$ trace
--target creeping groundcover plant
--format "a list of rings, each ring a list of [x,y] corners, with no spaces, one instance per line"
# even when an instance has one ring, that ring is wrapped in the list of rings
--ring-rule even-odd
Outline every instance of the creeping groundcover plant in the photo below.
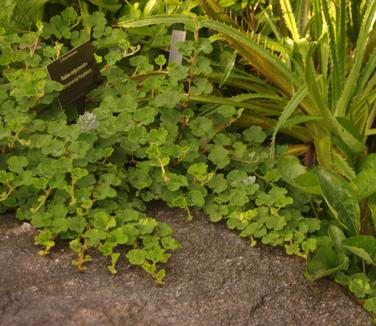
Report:
[[[168,206],[184,209],[188,220],[192,220],[192,209],[199,209],[206,213],[210,221],[224,223],[255,246],[259,243],[283,247],[287,253],[302,256],[307,260],[306,278],[313,281],[328,275],[352,292],[370,313],[376,314],[376,154],[371,153],[374,147],[376,104],[376,39],[375,35],[376,1],[313,0],[309,1],[126,1],[50,1],[30,0],[26,11],[22,1],[7,1],[0,15],[0,207],[1,213],[14,212],[18,219],[28,221],[39,230],[34,242],[42,247],[40,253],[46,256],[58,240],[67,241],[77,257],[73,262],[81,271],[86,268],[95,249],[107,257],[109,272],[116,273],[117,260],[124,259],[147,272],[158,283],[163,283],[165,274],[163,267],[179,244],[170,226],[146,215],[147,203],[162,199]],[[104,81],[83,98],[63,109],[56,98],[64,86],[48,78],[46,66],[70,50],[90,40]],[[187,40],[175,44],[183,63],[167,62],[173,28],[186,30]]]

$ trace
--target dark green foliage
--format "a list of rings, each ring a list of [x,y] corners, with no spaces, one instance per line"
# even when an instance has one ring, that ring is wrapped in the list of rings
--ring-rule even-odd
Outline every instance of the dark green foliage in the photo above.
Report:
[[[286,189],[278,185],[279,175],[263,144],[267,135],[261,128],[253,126],[244,130],[231,127],[233,120],[242,113],[242,109],[229,105],[191,105],[190,97],[210,94],[214,89],[208,75],[212,71],[210,58],[213,48],[208,38],[202,38],[186,42],[183,66],[170,65],[165,70],[166,60],[162,53],[140,52],[141,46],[132,42],[133,34],[111,26],[102,12],[86,13],[85,18],[90,27],[97,60],[101,67],[104,83],[88,95],[81,114],[77,113],[78,105],[73,105],[64,111],[59,108],[56,97],[62,86],[49,80],[45,68],[47,64],[87,38],[78,13],[73,7],[69,7],[45,23],[39,23],[36,32],[13,33],[3,29],[0,36],[2,73],[0,87],[1,122],[0,145],[0,198],[2,212],[15,208],[19,219],[28,220],[40,230],[34,241],[45,248],[40,253],[47,255],[58,239],[68,240],[71,249],[79,257],[73,262],[81,271],[91,259],[87,252],[94,247],[110,259],[109,271],[114,274],[124,246],[128,250],[125,256],[131,264],[140,266],[160,284],[166,272],[156,266],[169,260],[170,251],[179,247],[170,227],[144,214],[145,203],[162,198],[171,207],[185,208],[188,219],[192,218],[190,208],[202,209],[214,223],[224,219],[230,228],[242,231],[242,236],[274,245],[285,245],[288,253],[305,255],[315,249],[316,241],[306,237],[318,229],[318,219],[304,217],[294,208],[289,209],[293,202]],[[179,81],[189,78],[188,91]],[[202,109],[210,109],[204,115]]]
[[[287,35],[302,48],[287,49],[273,22],[268,22],[273,31],[258,26],[264,46],[250,36],[216,21],[193,19],[191,10],[198,4],[194,1],[179,1],[161,6],[162,2],[144,1],[139,5],[130,1],[123,5],[118,1],[81,1],[71,6],[69,1],[36,1],[31,15],[17,16],[21,0],[0,14],[0,154],[0,211],[15,210],[19,220],[29,220],[39,231],[34,241],[43,247],[40,254],[48,254],[58,240],[65,240],[78,257],[72,262],[82,271],[92,259],[89,254],[95,248],[109,259],[108,271],[115,274],[117,261],[125,257],[130,264],[140,267],[161,284],[166,272],[160,265],[168,262],[172,251],[180,247],[170,226],[145,215],[146,203],[161,199],[171,207],[184,209],[190,221],[192,208],[204,211],[211,222],[222,222],[255,245],[259,243],[285,247],[286,252],[308,258],[307,279],[314,280],[330,275],[364,301],[366,309],[376,313],[375,295],[376,263],[374,228],[376,224],[375,157],[371,154],[358,163],[355,156],[347,154],[354,150],[359,154],[364,147],[355,148],[363,136],[344,118],[323,119],[324,112],[308,111],[314,106],[321,107],[320,92],[328,92],[322,78],[333,76],[339,80],[338,89],[329,89],[340,99],[360,110],[367,104],[358,99],[353,103],[340,92],[347,84],[343,69],[326,75],[316,70],[311,56],[330,63],[344,69],[343,37],[331,41],[326,34],[320,40],[320,46],[329,45],[337,56],[325,61],[323,49],[307,49],[306,39],[299,39],[307,23],[303,1],[298,1],[292,13],[290,1],[279,1],[285,25],[283,35]],[[45,67],[49,63],[90,38],[105,82],[84,99],[63,111],[55,99],[63,86],[49,79]],[[314,139],[317,153],[330,153],[319,158],[322,167],[307,168],[295,157],[286,154],[294,150],[275,142],[278,131],[305,141]],[[275,83],[273,87],[258,77],[233,69],[238,64],[237,53],[223,48],[217,36],[207,37],[204,26],[228,35],[226,42],[242,44],[258,56],[244,56]],[[183,58],[183,65],[166,64],[170,30],[164,26],[147,26],[156,23],[174,23],[183,18],[190,40],[178,45]],[[201,1],[202,8],[213,16],[213,9],[229,9],[244,19],[245,8],[256,10],[256,0],[246,4],[242,1]],[[178,12],[190,15],[149,18],[152,13],[172,14]],[[356,38],[359,19],[355,12],[351,37]],[[234,27],[238,23],[223,10],[221,17]],[[292,68],[287,67],[284,56],[291,50]],[[346,11],[342,0],[335,9],[340,13]],[[373,72],[365,71],[362,88]],[[311,135],[297,124],[309,124]],[[299,70],[299,62],[304,60],[304,69]],[[134,29],[122,29],[117,26],[138,27]],[[298,70],[299,79],[290,78]],[[126,21],[141,16],[144,20]],[[368,122],[368,134],[374,133]],[[307,58],[295,57],[304,52]],[[330,23],[325,32],[332,33]],[[278,42],[265,37],[273,35]],[[325,5],[323,14],[329,16]]]

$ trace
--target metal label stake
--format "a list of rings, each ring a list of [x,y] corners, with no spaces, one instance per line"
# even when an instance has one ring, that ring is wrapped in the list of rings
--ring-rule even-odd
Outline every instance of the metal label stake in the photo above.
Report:
[[[181,42],[186,40],[186,31],[178,30],[173,30],[172,32],[170,50],[169,54],[168,63],[174,62],[178,64],[182,64],[182,56],[179,52],[177,48],[177,42]]]

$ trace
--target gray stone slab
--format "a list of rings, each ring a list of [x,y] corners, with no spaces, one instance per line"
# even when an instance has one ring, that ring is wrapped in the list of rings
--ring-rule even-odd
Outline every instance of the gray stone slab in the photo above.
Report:
[[[203,214],[195,214],[194,222],[188,222],[182,211],[168,209],[158,205],[150,211],[157,218],[171,224],[175,230],[175,235],[184,246],[174,254],[166,267],[168,273],[165,286],[158,286],[146,274],[122,260],[118,267],[119,273],[114,277],[107,272],[105,265],[106,260],[99,256],[84,273],[79,273],[70,263],[73,256],[63,245],[48,257],[37,256],[38,249],[32,242],[33,229],[26,224],[22,225],[10,217],[0,217],[0,326],[19,326],[96,325],[100,326],[115,325],[124,326],[151,325],[170,326],[233,325],[372,325],[370,316],[357,304],[348,297],[342,288],[327,280],[311,283],[304,279],[303,274],[305,267],[303,259],[287,256],[281,250],[263,247],[251,248],[248,242],[223,226],[209,223]]]

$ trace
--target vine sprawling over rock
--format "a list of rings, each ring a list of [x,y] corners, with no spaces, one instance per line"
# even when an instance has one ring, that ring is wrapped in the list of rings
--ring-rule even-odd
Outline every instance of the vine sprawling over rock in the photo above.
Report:
[[[330,275],[361,299],[368,311],[376,313],[375,231],[376,219],[376,154],[367,154],[367,139],[376,133],[373,124],[376,110],[375,83],[376,52],[372,46],[375,39],[371,34],[375,21],[376,0],[355,2],[335,1],[293,2],[282,0],[275,6],[268,2],[218,1],[128,1],[122,5],[118,1],[82,0],[77,2],[53,1],[7,2],[0,19],[0,212],[14,212],[18,219],[28,221],[39,230],[34,242],[42,247],[41,254],[48,254],[57,241],[65,240],[77,255],[73,263],[82,271],[91,260],[92,251],[97,250],[109,259],[108,271],[117,274],[116,265],[122,254],[129,263],[140,267],[153,277],[158,284],[164,283],[165,271],[162,266],[180,246],[170,226],[146,215],[146,207],[150,201],[163,200],[168,206],[184,209],[188,220],[192,219],[191,209],[199,209],[206,213],[210,221],[224,223],[255,246],[257,242],[284,247],[287,253],[308,258],[307,279],[314,280]],[[62,109],[56,99],[64,86],[49,79],[46,66],[85,41],[92,42],[103,82],[83,98]],[[182,64],[167,61],[172,29],[171,24],[184,24],[188,40],[175,44],[183,60]],[[305,155],[305,165],[292,155]]]
[[[78,256],[74,262],[81,270],[91,258],[86,252],[94,247],[112,260],[108,270],[116,274],[115,266],[124,245],[128,248],[126,257],[131,264],[139,265],[159,282],[163,281],[165,271],[156,264],[168,262],[170,251],[179,247],[169,226],[144,215],[145,203],[162,198],[169,206],[184,208],[190,218],[190,207],[203,209],[214,223],[226,218],[228,227],[242,231],[241,235],[276,245],[285,243],[289,252],[305,254],[314,249],[316,241],[304,236],[319,229],[319,220],[312,218],[304,218],[293,205],[293,200],[285,189],[277,185],[279,175],[262,144],[267,137],[260,127],[254,126],[244,130],[232,128],[232,124],[242,113],[243,109],[228,105],[201,105],[190,101],[190,97],[213,93],[213,87],[207,76],[212,72],[211,61],[212,44],[207,37],[181,43],[179,48],[185,59],[185,65],[170,64],[166,68],[166,59],[162,51],[152,58],[150,50],[135,43],[140,38],[135,34],[127,35],[122,29],[110,27],[101,11],[88,16],[92,33],[92,40],[104,80],[103,84],[87,96],[86,100],[62,110],[55,99],[62,86],[49,78],[44,66],[87,39],[87,31],[80,28],[80,20],[75,10],[69,6],[60,15],[54,16],[47,23],[38,23],[36,31],[23,33],[8,33],[3,29],[0,34],[2,75],[0,88],[1,118],[1,206],[3,212],[15,208],[18,219],[31,221],[40,231],[34,241],[45,248],[40,253],[47,254],[58,238],[68,240],[71,248]],[[161,44],[168,44],[167,28],[149,28],[147,36],[159,31]]]

